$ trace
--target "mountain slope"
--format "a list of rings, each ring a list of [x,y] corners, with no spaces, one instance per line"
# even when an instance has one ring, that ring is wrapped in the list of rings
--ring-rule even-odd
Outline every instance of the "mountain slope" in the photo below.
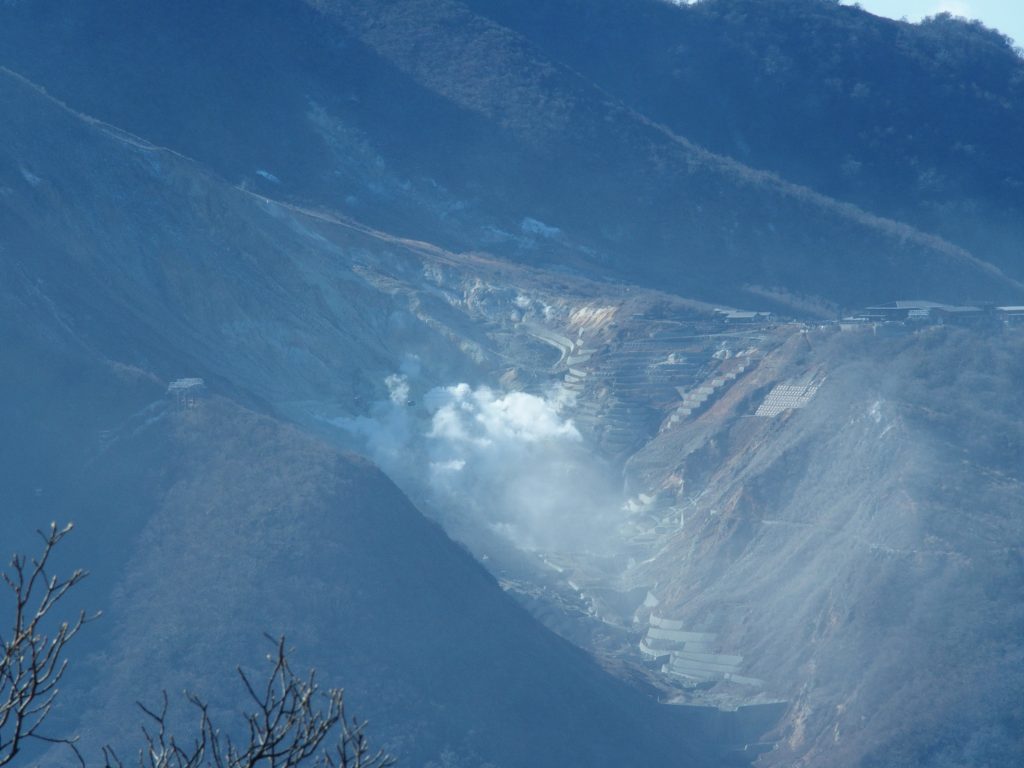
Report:
[[[398,365],[395,360],[425,344],[435,351],[426,366],[456,372],[473,366],[454,346],[420,324],[401,299],[383,292],[359,271],[368,254],[396,252],[414,258],[409,249],[349,227],[335,226],[330,242],[310,227],[314,219],[227,185],[191,161],[73,113],[9,73],[0,75],[0,88],[12,111],[3,126],[2,199],[4,263],[50,302],[76,318],[70,329],[87,345],[120,362],[147,368],[154,348],[167,354],[152,364],[165,380],[186,368],[202,376],[246,381],[250,396],[263,400],[302,399],[312,393],[347,400],[380,388],[379,380]],[[397,316],[409,327],[405,334],[393,332]]]
[[[524,35],[546,55],[566,63],[638,111],[711,149],[889,218],[905,221],[958,243],[1018,277],[1024,272],[1017,245],[1023,235],[1017,214],[1022,204],[1024,113],[1024,61],[1000,33],[942,15],[918,25],[875,17],[855,7],[819,0],[713,0],[676,6],[660,0],[602,1],[560,0],[523,4],[499,0],[473,0],[471,7]]]
[[[129,439],[120,450],[129,451],[156,439],[170,443],[164,470],[172,475],[140,533],[110,602],[108,643],[89,671],[100,681],[101,690],[66,702],[78,713],[86,751],[110,740],[122,755],[132,750],[133,699],[153,700],[161,689],[205,691],[225,728],[242,692],[229,683],[235,663],[257,670],[263,655],[261,632],[284,633],[296,648],[296,664],[316,664],[322,681],[344,685],[352,711],[371,720],[373,737],[411,765],[421,765],[450,751],[455,764],[562,765],[582,758],[592,765],[617,765],[638,758],[659,764],[708,764],[697,724],[611,679],[581,652],[539,628],[471,557],[421,516],[386,478],[363,461],[342,457],[326,445],[215,397],[179,412],[171,404],[153,425]],[[81,534],[91,535],[88,519],[79,525]],[[176,710],[177,722],[189,722]]]
[[[963,300],[969,296],[1009,300],[1021,288],[959,248],[705,151],[643,116],[540,51],[528,40],[456,3],[273,2],[255,12],[242,0],[208,9],[157,4],[117,6],[117,14],[45,0],[6,9],[0,59],[14,64],[78,107],[207,163],[232,181],[352,213],[377,227],[463,249],[484,247],[500,255],[631,278],[677,291],[742,301],[746,286],[820,297],[839,304],[863,304],[894,292]]]
[[[1021,335],[935,330],[888,340],[865,334],[796,337],[762,363],[758,371],[699,419],[661,434],[630,462],[635,482],[646,488],[677,472],[690,499],[684,526],[636,576],[656,586],[659,615],[682,621],[688,631],[716,633],[724,653],[743,655],[744,674],[764,680],[766,689],[791,701],[779,749],[763,758],[766,765],[1007,765],[1021,761],[1021,607],[1018,587],[1024,580],[1024,533],[1019,506],[1024,438],[1024,412],[1019,391]],[[753,414],[777,384],[799,384],[813,378],[823,384],[809,405],[771,417]]]
[[[124,700],[187,684],[215,695],[220,715],[236,703],[220,687],[237,661],[255,667],[260,632],[288,632],[300,656],[350,688],[353,711],[371,716],[387,743],[412,762],[658,764],[717,760],[742,717],[658,707],[534,624],[463,551],[422,518],[380,472],[275,419],[285,415],[338,443],[355,441],[336,427],[400,412],[430,442],[434,423],[423,390],[488,391],[505,408],[512,394],[559,400],[558,423],[591,471],[568,470],[538,492],[562,491],[552,517],[579,540],[619,514],[623,550],[602,558],[554,551],[542,578],[564,586],[579,614],[613,604],[614,627],[600,629],[625,672],[683,701],[786,703],[790,711],[764,764],[946,764],[1019,762],[1021,402],[1020,337],[987,314],[972,333],[921,323],[863,326],[863,337],[729,312],[606,278],[631,273],[669,289],[743,298],[743,280],[780,300],[878,301],[899,290],[984,299],[1019,295],[1014,283],[955,247],[708,153],[651,122],[545,53],[539,45],[458,3],[204,4],[116,4],[119,14],[43,0],[3,7],[2,49],[107,116],[117,109],[146,140],[68,109],[10,71],[0,72],[0,361],[0,483],[6,499],[1,528],[20,547],[36,524],[74,516],[80,537],[67,557],[95,571],[79,595],[110,618],[95,629],[63,722],[84,716],[90,744],[120,736],[132,716]],[[629,659],[652,608],[664,619],[716,636],[723,656],[743,655],[741,680],[671,681]],[[769,417],[755,413],[775,385],[821,387],[807,407]],[[197,374],[214,394],[181,411],[164,398],[168,380]],[[407,239],[411,231],[515,256],[518,264]],[[400,441],[397,462],[424,485],[430,455]],[[386,386],[384,378],[419,367],[416,393]],[[478,506],[491,506],[503,495],[480,483]],[[240,110],[226,96],[235,77],[245,84]],[[702,206],[683,220],[664,215],[677,204]],[[624,461],[628,501],[611,491]],[[369,225],[331,210],[369,211]],[[541,588],[527,596],[554,613]],[[80,67],[53,52],[66,44]]]
[[[107,740],[132,753],[133,701],[188,687],[208,693],[223,723],[242,698],[229,684],[234,664],[258,665],[262,631],[286,633],[298,649],[296,661],[318,666],[324,679],[348,687],[352,711],[373,720],[373,737],[411,764],[563,765],[581,756],[596,766],[634,761],[712,765],[731,744],[708,736],[728,727],[728,717],[662,708],[646,694],[613,679],[586,655],[541,627],[460,547],[424,518],[379,470],[268,416],[272,403],[313,396],[353,405],[363,385],[369,400],[382,388],[375,375],[396,370],[403,355],[422,345],[435,352],[422,368],[442,380],[477,365],[468,338],[455,339],[366,264],[413,274],[425,268],[416,245],[306,215],[227,185],[192,162],[68,111],[8,72],[0,78],[3,103],[17,107],[2,125],[0,303],[4,334],[0,482],[6,502],[0,517],[6,545],[28,550],[31,530],[53,519],[75,519],[78,529],[62,560],[93,572],[75,596],[108,615],[83,636],[55,726],[81,731],[87,755]],[[211,394],[184,410],[165,394],[169,378],[203,374]],[[62,765],[68,756],[60,751],[48,759]],[[318,221],[334,239],[316,233]]]

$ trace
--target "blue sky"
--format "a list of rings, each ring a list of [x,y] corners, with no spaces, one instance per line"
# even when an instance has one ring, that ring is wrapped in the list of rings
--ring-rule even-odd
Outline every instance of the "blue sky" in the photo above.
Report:
[[[858,0],[861,7],[874,14],[895,18],[907,17],[910,21],[919,21],[922,17],[944,12],[949,12],[955,15],[980,20],[987,26],[996,28],[1013,38],[1018,46],[1024,47],[1024,0]],[[844,0],[844,4],[853,4],[853,0]]]

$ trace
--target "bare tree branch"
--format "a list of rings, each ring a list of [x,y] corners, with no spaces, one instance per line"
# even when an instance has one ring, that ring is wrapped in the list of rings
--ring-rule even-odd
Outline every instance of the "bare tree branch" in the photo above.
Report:
[[[321,690],[313,672],[302,678],[292,670],[287,658],[285,639],[274,640],[275,652],[267,657],[272,667],[264,684],[256,684],[241,668],[237,671],[253,707],[244,716],[246,737],[237,743],[214,727],[210,719],[208,705],[195,695],[189,694],[188,699],[199,715],[198,729],[185,748],[171,733],[168,721],[168,707],[166,693],[159,711],[139,704],[149,724],[143,727],[144,747],[138,752],[138,768],[299,768],[387,768],[395,761],[382,750],[372,751],[365,735],[365,722],[346,718],[342,689]],[[105,768],[126,768],[124,764],[111,748],[104,749]]]
[[[237,743],[213,726],[207,703],[191,693],[186,696],[200,718],[194,734],[180,741],[168,727],[169,700],[165,692],[158,710],[138,703],[147,723],[142,727],[143,745],[136,760],[139,768],[381,768],[395,764],[383,750],[371,751],[364,732],[366,723],[346,716],[342,689],[321,690],[313,671],[300,678],[289,665],[284,638],[273,640],[274,652],[267,657],[272,665],[265,683],[255,683],[243,669],[237,670],[250,702],[250,711],[244,715],[244,737]],[[80,612],[73,621],[61,621],[54,615],[56,607],[87,574],[81,569],[62,579],[49,571],[52,550],[73,530],[71,524],[59,529],[54,522],[47,532],[39,532],[43,542],[42,553],[35,559],[13,554],[7,571],[0,572],[0,595],[5,585],[13,598],[13,621],[0,643],[0,768],[12,762],[29,740],[68,746],[82,768],[86,766],[73,738],[60,738],[42,731],[59,694],[59,685],[67,669],[64,649],[86,624],[99,616]],[[126,768],[111,747],[102,750],[104,768]]]
[[[80,764],[82,760],[75,745],[75,739],[48,736],[42,730],[59,692],[59,684],[67,668],[64,649],[85,624],[97,617],[80,611],[76,619],[55,624],[51,614],[67,593],[87,575],[83,570],[75,570],[68,578],[61,578],[48,572],[50,558],[56,546],[72,529],[71,523],[60,529],[52,522],[47,532],[38,531],[43,543],[42,553],[33,560],[17,554],[12,556],[8,571],[0,573],[0,580],[9,589],[14,601],[14,613],[10,628],[0,639],[0,767],[9,764],[29,740],[65,744],[71,748]]]

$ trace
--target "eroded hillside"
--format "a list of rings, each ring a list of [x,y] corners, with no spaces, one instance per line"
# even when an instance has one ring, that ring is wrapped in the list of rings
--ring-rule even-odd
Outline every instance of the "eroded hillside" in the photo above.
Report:
[[[648,544],[612,579],[581,568],[573,576],[596,612],[625,625],[629,617],[600,591],[618,585],[621,594],[634,594],[641,653],[679,685],[678,701],[750,702],[788,700],[776,750],[762,757],[764,765],[882,765],[899,758],[908,764],[947,765],[1012,762],[1020,757],[1019,664],[1022,613],[1013,585],[1021,581],[1024,532],[1019,512],[1024,425],[1020,387],[1021,333],[930,327],[892,339],[865,332],[775,328],[776,345],[759,343],[746,370],[703,411],[665,420],[659,434],[628,459],[625,474],[646,519],[646,534],[629,540]]]

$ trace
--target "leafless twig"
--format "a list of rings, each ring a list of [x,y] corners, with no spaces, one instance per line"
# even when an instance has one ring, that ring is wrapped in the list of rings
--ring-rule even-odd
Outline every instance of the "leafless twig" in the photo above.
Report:
[[[208,704],[193,694],[188,699],[200,716],[197,732],[184,747],[169,731],[166,693],[159,711],[139,705],[149,722],[143,729],[144,747],[139,751],[137,765],[141,768],[294,768],[301,766],[324,768],[385,768],[395,761],[382,750],[372,751],[364,734],[365,722],[346,718],[342,689],[320,690],[314,671],[305,677],[296,676],[287,659],[285,640],[275,640],[275,652],[269,658],[272,668],[265,683],[257,683],[239,668],[239,675],[254,708],[245,715],[244,737],[236,742],[216,729],[210,720]],[[111,748],[104,749],[105,768],[126,768]]]
[[[165,693],[159,710],[139,705],[147,721],[142,730],[144,745],[138,755],[138,768],[387,768],[395,763],[383,750],[371,751],[365,733],[365,723],[346,716],[342,689],[320,689],[314,672],[300,678],[288,663],[284,638],[273,641],[274,653],[268,656],[272,666],[265,683],[257,683],[240,668],[238,673],[251,702],[251,711],[244,716],[243,736],[236,742],[213,727],[206,702],[191,693],[187,698],[200,715],[196,732],[182,742],[168,728],[168,699]],[[72,529],[71,524],[59,529],[54,522],[47,532],[39,532],[43,542],[42,554],[32,560],[17,554],[12,557],[8,571],[0,572],[0,579],[15,598],[10,633],[0,637],[0,767],[10,764],[29,740],[68,745],[82,768],[86,767],[74,739],[49,736],[42,731],[59,693],[59,684],[68,667],[63,651],[85,624],[98,616],[79,612],[75,621],[56,621],[55,607],[88,574],[80,569],[63,579],[49,572],[52,551]],[[104,768],[125,768],[123,763],[111,747],[103,749]]]
[[[8,571],[0,573],[0,579],[12,593],[14,600],[14,616],[7,634],[0,637],[0,767],[11,763],[29,739],[68,745],[81,763],[74,738],[61,738],[45,735],[43,728],[59,692],[59,684],[67,668],[64,649],[86,623],[96,617],[80,612],[75,620],[55,623],[51,614],[67,593],[87,575],[84,570],[76,570],[66,579],[49,573],[49,562],[54,548],[72,529],[71,523],[60,529],[52,522],[47,532],[38,531],[43,543],[42,554],[31,560],[22,555],[12,555]]]

